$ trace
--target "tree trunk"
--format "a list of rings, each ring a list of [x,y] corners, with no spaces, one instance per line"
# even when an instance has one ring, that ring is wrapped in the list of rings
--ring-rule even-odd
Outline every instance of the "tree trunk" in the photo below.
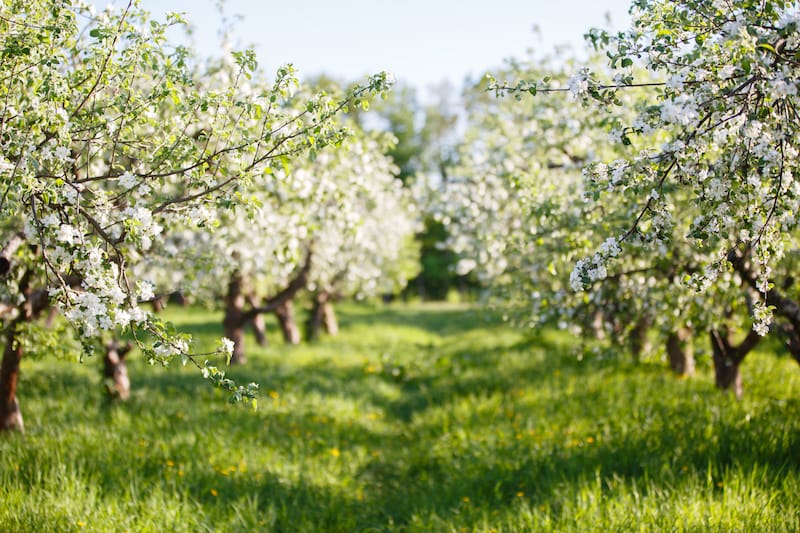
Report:
[[[266,335],[266,325],[262,314],[256,314],[250,321],[250,325],[252,328],[256,341],[259,346],[267,346],[268,343]],[[252,293],[247,296],[246,299],[251,308],[258,308],[258,302],[256,296]]]
[[[315,341],[319,339],[321,329],[325,320],[325,313],[324,309],[325,299],[320,297],[326,293],[317,293],[314,297],[306,328],[306,337],[308,341]]]
[[[323,322],[326,331],[329,335],[334,336],[338,335],[339,329],[338,323],[333,305],[330,296],[326,294],[326,299],[322,305]]]
[[[300,343],[300,331],[295,321],[293,309],[293,304],[291,300],[287,300],[276,307],[275,312],[285,342],[289,344],[295,345]]]
[[[734,359],[724,350],[717,348],[712,340],[713,359],[715,375],[715,383],[718,388],[722,390],[731,390],[737,398],[743,397],[743,388],[741,375],[739,366],[739,362]]]
[[[24,432],[24,424],[16,395],[16,391],[19,374],[19,369],[23,352],[21,343],[17,342],[16,335],[17,321],[12,321],[8,328],[2,362],[0,364],[0,431],[15,431]]]
[[[129,342],[122,346],[116,342],[112,342],[105,345],[104,369],[103,374],[109,399],[116,400],[128,400],[130,396],[130,383],[125,359],[132,346]]]
[[[174,303],[182,307],[185,307],[189,304],[184,294],[180,291],[176,291],[172,293],[168,297],[169,302]]]
[[[715,374],[715,380],[717,387],[723,390],[732,390],[737,398],[741,398],[743,394],[742,380],[739,367],[747,354],[757,345],[761,338],[756,332],[750,329],[746,337],[738,346],[734,346],[729,339],[729,332],[726,328],[721,330],[711,330],[710,333]]]
[[[245,363],[246,359],[244,342],[245,338],[244,333],[244,323],[243,318],[244,312],[245,298],[242,290],[243,280],[240,274],[237,273],[232,275],[228,285],[228,289],[225,301],[225,313],[223,321],[224,331],[225,336],[231,340],[234,346],[230,362],[232,365]]]
[[[680,376],[692,376],[695,372],[695,361],[692,347],[688,341],[690,337],[690,330],[681,328],[676,331],[669,334],[666,348],[671,369]]]
[[[158,314],[164,311],[165,307],[164,296],[156,296],[150,301],[154,314]]]
[[[258,345],[263,347],[268,345],[268,342],[266,334],[266,327],[264,318],[262,314],[257,314],[250,323],[257,343]]]

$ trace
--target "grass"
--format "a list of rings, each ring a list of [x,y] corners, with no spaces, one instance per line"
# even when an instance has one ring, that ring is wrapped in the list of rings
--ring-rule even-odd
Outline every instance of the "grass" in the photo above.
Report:
[[[259,381],[262,391],[258,412],[226,405],[225,398],[187,368],[147,368],[135,354],[129,366],[135,393],[126,405],[108,407],[102,400],[98,360],[79,364],[51,360],[25,361],[19,394],[28,434],[0,440],[0,531],[505,531],[797,531],[800,526],[800,369],[788,359],[759,351],[744,361],[745,399],[740,401],[714,390],[709,367],[701,361],[700,376],[689,380],[673,379],[659,360],[633,364],[626,358],[575,357],[574,339],[557,330],[528,333],[514,330],[470,307],[443,304],[381,307],[347,305],[340,309],[341,335],[297,348],[281,345],[273,326],[270,348],[248,345],[248,365],[230,371],[237,379]],[[169,317],[212,346],[221,332],[219,315],[207,311],[170,309]]]

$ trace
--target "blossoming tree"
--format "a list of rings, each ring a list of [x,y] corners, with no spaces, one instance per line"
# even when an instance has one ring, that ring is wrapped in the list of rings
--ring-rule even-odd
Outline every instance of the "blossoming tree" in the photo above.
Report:
[[[600,161],[586,166],[585,188],[597,207],[628,220],[627,226],[606,237],[612,239],[576,263],[570,279],[572,288],[582,292],[617,276],[628,254],[669,250],[669,278],[678,280],[666,294],[684,294],[678,301],[693,303],[685,297],[685,288],[692,288],[701,300],[683,310],[691,317],[713,302],[701,323],[709,332],[718,385],[742,391],[738,366],[760,337],[769,333],[774,315],[782,319],[781,331],[792,354],[798,359],[800,314],[790,269],[797,246],[797,214],[800,189],[796,179],[798,147],[797,85],[800,48],[798,5],[789,1],[694,1],[637,0],[632,4],[633,28],[616,35],[595,31],[590,34],[596,45],[606,50],[615,74],[608,82],[590,69],[583,69],[561,87],[544,79],[494,85],[500,93],[571,92],[586,103],[604,109],[620,104],[625,92],[647,88],[637,107],[638,116],[615,132],[621,143],[635,147],[639,153],[625,158],[613,173]],[[737,343],[731,337],[748,308],[753,330]],[[643,67],[661,80],[639,82],[633,72]]]
[[[23,429],[16,393],[24,325],[50,304],[62,311],[88,353],[96,345],[93,340],[107,332],[130,330],[149,361],[167,364],[177,357],[197,365],[208,379],[232,392],[232,400],[255,399],[255,385],[235,385],[221,370],[190,352],[190,339],[144,311],[138,303],[151,297],[148,284],[136,283],[130,276],[131,259],[152,247],[172,226],[205,224],[204,212],[245,202],[247,186],[301,154],[340,141],[343,134],[333,119],[342,108],[387,89],[387,75],[379,75],[353,90],[339,103],[321,94],[292,107],[284,105],[296,83],[291,67],[280,69],[273,83],[254,92],[241,91],[244,81],[253,75],[256,65],[252,52],[235,53],[236,73],[222,89],[208,92],[197,85],[197,74],[186,49],[169,47],[164,34],[168,25],[181,22],[172,15],[166,25],[150,19],[132,3],[120,11],[110,9],[97,16],[64,0],[39,2],[4,1],[0,23],[0,154],[0,223],[4,236],[0,264],[5,346],[0,373],[0,428]],[[90,18],[84,32],[80,29],[82,17]]]

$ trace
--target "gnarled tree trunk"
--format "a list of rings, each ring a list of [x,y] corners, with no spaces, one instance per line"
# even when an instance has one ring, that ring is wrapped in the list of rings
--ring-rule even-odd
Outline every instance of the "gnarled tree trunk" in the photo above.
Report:
[[[333,304],[332,299],[329,295],[326,301],[322,304],[323,322],[324,326],[327,333],[332,336],[338,335],[339,330],[338,321],[336,317],[335,310]]]
[[[316,293],[313,298],[312,305],[306,325],[306,339],[311,342],[319,339],[320,333],[324,320],[324,315],[323,302],[320,301],[320,293]]]
[[[242,290],[243,278],[239,273],[234,273],[229,280],[225,301],[225,312],[223,322],[225,336],[233,342],[233,351],[230,361],[232,365],[237,364],[241,364],[246,361],[244,345],[244,327],[245,323],[244,316],[245,297]]]
[[[106,391],[110,399],[128,400],[130,396],[130,382],[125,359],[132,346],[130,342],[122,345],[116,342],[112,342],[105,345],[104,369],[103,374],[106,386]]]
[[[256,314],[249,323],[253,331],[256,341],[259,346],[267,346],[268,342],[266,334],[266,325],[262,314]],[[256,298],[254,294],[248,294],[247,300],[252,309],[258,307]]]
[[[689,329],[681,328],[676,331],[669,334],[666,347],[670,367],[674,372],[680,376],[692,376],[695,372],[695,361],[692,347],[689,342],[691,334]]]
[[[20,365],[23,354],[22,345],[17,336],[19,324],[35,319],[48,305],[47,291],[41,290],[33,291],[30,286],[30,272],[26,272],[19,283],[20,293],[24,295],[25,299],[17,308],[19,313],[7,325],[4,351],[2,361],[0,361],[0,431],[15,431],[24,432],[24,425],[16,394]],[[5,269],[0,275],[7,273],[10,269]],[[0,271],[6,266],[0,264]]]
[[[327,332],[332,335],[338,334],[338,325],[332,303],[333,297],[328,291],[319,291],[314,296],[312,307],[307,324],[306,338],[310,341],[318,340],[320,334],[320,330],[324,327]]]
[[[275,312],[283,337],[286,343],[295,345],[300,343],[300,331],[294,317],[293,304],[291,300],[287,300],[276,307]]]
[[[254,317],[250,323],[257,344],[263,347],[268,345],[268,340],[266,334],[266,326],[265,321],[263,315],[259,314]]]
[[[756,332],[751,329],[745,338],[738,346],[734,346],[730,340],[728,329],[711,330],[710,334],[715,375],[715,380],[717,387],[723,390],[732,390],[738,399],[743,396],[743,390],[740,366],[746,355],[757,345],[761,338]]]
[[[160,295],[155,297],[150,301],[152,308],[153,312],[156,314],[163,312],[165,308],[165,297]]]
[[[251,323],[258,315],[275,312],[281,306],[294,297],[307,283],[313,254],[310,248],[303,266],[283,290],[267,300],[263,305],[258,307],[252,306],[248,309],[244,309],[246,300],[243,288],[244,281],[241,275],[237,273],[231,277],[225,301],[225,314],[223,322],[225,334],[234,344],[233,352],[231,358],[231,364],[240,364],[245,362],[244,341],[244,328],[246,324]]]
[[[15,431],[24,432],[24,425],[16,394],[20,363],[23,353],[22,347],[16,338],[16,330],[18,323],[15,319],[9,326],[6,336],[6,342],[0,367],[0,431]]]

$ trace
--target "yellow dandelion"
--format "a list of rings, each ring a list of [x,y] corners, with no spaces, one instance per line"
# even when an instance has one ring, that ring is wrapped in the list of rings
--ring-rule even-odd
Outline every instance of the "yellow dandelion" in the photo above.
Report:
[[[176,466],[175,465],[174,461],[170,460],[167,460],[166,462],[166,466],[171,468],[172,467]]]
[[[86,523],[82,521],[77,521],[77,526],[82,528],[86,526]]]
[[[590,444],[594,443],[595,441],[595,439],[594,438],[590,436],[591,437],[587,437],[586,442]]]
[[[210,491],[211,495],[215,497],[217,497],[219,493],[218,492],[215,488],[211,488]]]
[[[338,457],[342,454],[341,453],[339,449],[334,447],[330,450],[330,454],[334,457]]]
[[[279,393],[276,391],[272,390],[267,394],[274,400],[275,400],[279,398]]]
[[[524,497],[524,493],[520,491],[520,492],[515,493],[517,494],[515,495],[520,498]]]
[[[468,503],[470,502],[470,498],[468,496],[464,496],[462,499],[462,500],[464,503]]]

